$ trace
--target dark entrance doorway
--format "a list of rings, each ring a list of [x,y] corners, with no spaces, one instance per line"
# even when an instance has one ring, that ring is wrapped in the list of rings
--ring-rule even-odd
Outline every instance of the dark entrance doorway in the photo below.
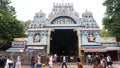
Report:
[[[50,53],[59,55],[60,56],[64,55],[69,56],[77,56],[78,54],[78,40],[76,31],[75,31],[72,29],[55,29],[57,30],[53,30],[55,31],[51,33],[50,49]]]

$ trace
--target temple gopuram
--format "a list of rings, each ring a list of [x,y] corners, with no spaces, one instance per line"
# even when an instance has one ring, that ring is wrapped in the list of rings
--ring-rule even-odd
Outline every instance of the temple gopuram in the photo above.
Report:
[[[28,33],[28,40],[26,44],[26,49],[28,50],[32,50],[37,52],[35,53],[41,54],[45,54],[43,55],[50,54],[56,54],[59,56],[65,55],[69,57],[70,56],[79,56],[80,58],[81,53],[88,54],[98,53],[105,54],[110,54],[114,61],[119,59],[118,56],[120,48],[119,47],[116,42],[115,38],[111,37],[112,38],[106,37],[104,37],[104,38],[100,36],[100,29],[98,25],[98,24],[94,18],[93,13],[87,10],[81,14],[83,16],[79,17],[79,13],[75,11],[74,7],[72,3],[54,3],[53,6],[52,10],[47,17],[46,14],[40,10],[40,11],[36,13],[32,21],[31,22],[27,31]],[[114,57],[113,55],[114,53]]]

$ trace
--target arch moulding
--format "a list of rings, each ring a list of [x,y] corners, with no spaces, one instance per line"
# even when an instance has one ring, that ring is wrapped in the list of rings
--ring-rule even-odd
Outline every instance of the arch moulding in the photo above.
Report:
[[[79,20],[79,15],[75,12],[73,13],[67,13],[61,14],[63,13],[59,14],[55,14],[51,13],[48,17],[49,24],[51,24],[53,20],[54,20],[59,17],[68,17],[72,19],[77,23]]]

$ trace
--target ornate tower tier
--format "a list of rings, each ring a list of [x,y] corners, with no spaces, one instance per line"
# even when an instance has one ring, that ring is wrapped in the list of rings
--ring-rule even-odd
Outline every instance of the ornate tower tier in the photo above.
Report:
[[[73,19],[74,21],[78,22],[79,20],[79,14],[76,12],[74,10],[73,4],[67,3],[63,4],[65,3],[61,3],[57,4],[59,3],[56,4],[54,3],[52,11],[49,15],[48,18],[49,24],[51,24],[51,22],[55,19],[59,17],[68,17]]]

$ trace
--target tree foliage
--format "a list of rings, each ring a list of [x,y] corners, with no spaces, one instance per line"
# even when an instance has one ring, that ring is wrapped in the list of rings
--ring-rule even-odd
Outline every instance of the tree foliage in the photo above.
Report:
[[[11,3],[10,0],[0,0],[0,39],[7,41],[6,42],[7,43],[3,45],[8,45],[11,43],[9,42],[13,40],[13,38],[20,37],[24,37],[24,32],[23,23],[22,23],[16,19],[15,12],[15,11],[14,7],[9,5]],[[2,43],[0,43],[0,45],[1,45],[5,42]]]
[[[25,30],[27,31],[27,29],[28,29],[31,22],[31,20],[27,20],[24,25]]]
[[[100,32],[100,36],[103,37],[111,37],[112,35],[108,33],[108,32],[104,27]]]
[[[106,7],[106,11],[105,16],[103,19],[103,24],[105,29],[107,29],[110,34],[116,37],[117,41],[120,41],[120,0],[104,0],[106,1],[102,4]]]

